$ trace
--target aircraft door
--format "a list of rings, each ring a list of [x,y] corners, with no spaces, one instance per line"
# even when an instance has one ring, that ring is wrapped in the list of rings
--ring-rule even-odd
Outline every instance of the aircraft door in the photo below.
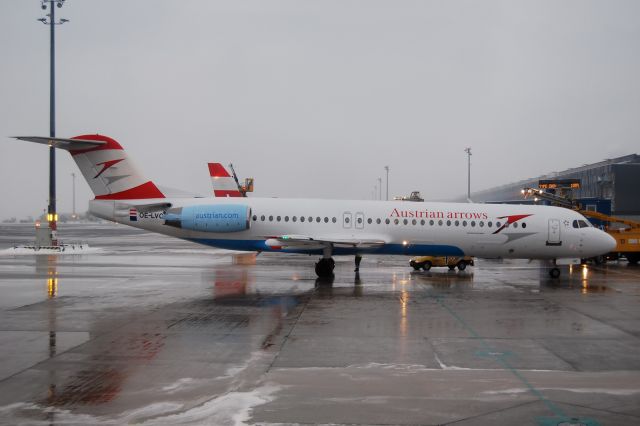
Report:
[[[561,234],[560,219],[549,219],[548,224],[548,237],[546,245],[551,246],[560,246],[562,243],[561,238]]]
[[[357,212],[355,215],[355,228],[358,229],[363,229],[364,227],[364,213],[360,212]]]
[[[345,228],[347,229],[352,227],[352,216],[351,212],[344,212],[343,215],[343,228]]]

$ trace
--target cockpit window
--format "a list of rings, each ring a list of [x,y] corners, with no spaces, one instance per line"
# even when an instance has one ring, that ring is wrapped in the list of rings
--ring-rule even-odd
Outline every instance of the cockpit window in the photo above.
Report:
[[[591,226],[584,220],[574,220],[572,224],[573,228],[586,228]]]

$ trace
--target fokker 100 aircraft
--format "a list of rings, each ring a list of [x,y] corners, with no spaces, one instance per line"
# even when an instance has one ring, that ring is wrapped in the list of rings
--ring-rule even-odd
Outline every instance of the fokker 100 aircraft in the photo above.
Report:
[[[232,250],[317,254],[321,256],[315,267],[318,276],[332,276],[334,267],[333,255],[355,255],[357,260],[363,254],[470,256],[485,258],[551,259],[557,264],[573,263],[577,259],[597,256],[613,250],[617,242],[605,232],[591,226],[586,218],[572,210],[552,206],[425,202],[417,203],[389,201],[256,198],[202,198],[182,196],[174,197],[168,192],[140,174],[119,143],[111,138],[98,134],[80,136],[69,139],[41,137],[18,137],[18,139],[45,144],[69,151],[95,195],[95,199],[90,201],[89,211],[97,217],[202,244]],[[555,267],[550,272],[554,278],[561,272]]]

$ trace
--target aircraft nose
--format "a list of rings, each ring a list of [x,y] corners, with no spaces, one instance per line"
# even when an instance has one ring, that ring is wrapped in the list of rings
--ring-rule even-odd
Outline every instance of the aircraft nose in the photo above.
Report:
[[[605,254],[614,251],[617,245],[617,241],[612,236],[607,233],[603,231],[599,231],[599,235],[597,241],[596,247],[600,255],[601,254]]]
[[[612,237],[612,236],[605,232],[603,232],[605,238],[603,238],[604,240],[603,246],[606,247],[606,253],[614,251],[617,245],[617,243],[616,239]]]

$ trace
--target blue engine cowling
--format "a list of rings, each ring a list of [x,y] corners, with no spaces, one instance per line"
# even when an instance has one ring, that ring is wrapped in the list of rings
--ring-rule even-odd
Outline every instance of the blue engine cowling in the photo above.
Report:
[[[188,206],[169,210],[165,216],[165,224],[171,226],[184,229],[197,231],[221,233],[238,232],[250,229],[251,208],[245,205],[229,204],[222,204],[220,205],[202,205]]]

